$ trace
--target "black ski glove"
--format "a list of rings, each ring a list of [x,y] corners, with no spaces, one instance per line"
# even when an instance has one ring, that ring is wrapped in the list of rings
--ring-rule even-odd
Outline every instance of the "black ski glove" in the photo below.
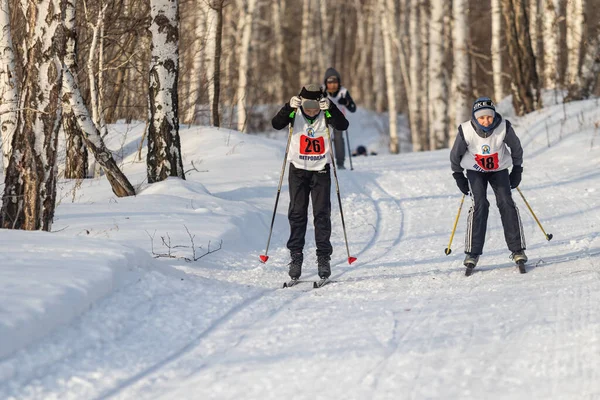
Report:
[[[518,187],[521,181],[522,177],[522,173],[523,169],[522,166],[514,166],[509,176],[511,189],[514,189]]]
[[[469,193],[469,184],[468,180],[463,173],[459,172],[455,172],[452,174],[456,182],[457,186],[464,195],[468,195]]]
[[[348,104],[348,100],[344,97],[342,97],[338,100],[338,104],[345,106]]]

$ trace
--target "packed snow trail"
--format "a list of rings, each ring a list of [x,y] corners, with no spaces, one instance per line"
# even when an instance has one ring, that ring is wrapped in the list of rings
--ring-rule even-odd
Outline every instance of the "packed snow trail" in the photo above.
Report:
[[[600,396],[600,313],[596,310],[600,300],[600,136],[594,146],[592,122],[600,119],[600,111],[586,102],[568,107],[589,122],[577,131],[575,122],[549,126],[550,147],[539,123],[557,113],[547,109],[514,125],[526,149],[522,190],[552,240],[548,243],[516,191],[513,195],[523,218],[529,260],[527,274],[521,275],[509,257],[492,191],[486,246],[473,275],[465,278],[462,264],[466,213],[471,201],[467,198],[449,257],[444,254],[461,196],[451,176],[447,151],[354,158],[354,171],[340,171],[339,177],[351,254],[359,260],[348,267],[337,203],[333,197],[332,283],[315,291],[307,283],[281,290],[287,276],[286,224],[287,194],[284,187],[269,262],[263,266],[257,259],[263,249],[227,253],[206,268],[180,262],[183,277],[152,273],[138,283],[115,293],[71,325],[0,363],[0,398],[37,399],[282,399],[393,399],[596,398]],[[271,187],[238,195],[269,219],[276,180],[270,177]],[[314,235],[310,220],[302,280],[316,280]],[[234,199],[232,192],[219,189],[223,175],[202,180],[213,196]],[[248,238],[266,236],[268,227],[252,225]],[[262,186],[261,176],[251,185]]]

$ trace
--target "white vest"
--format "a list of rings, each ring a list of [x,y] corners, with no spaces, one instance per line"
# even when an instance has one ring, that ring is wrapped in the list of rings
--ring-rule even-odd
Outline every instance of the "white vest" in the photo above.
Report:
[[[324,113],[322,110],[311,125],[299,109],[295,115],[292,134],[288,156],[288,161],[292,163],[296,168],[313,171],[322,170],[330,161],[330,144],[326,129],[326,122]]]
[[[467,146],[467,151],[463,156],[461,160],[461,168],[483,172],[492,172],[506,169],[512,167],[512,158],[507,146],[504,141],[507,130],[507,123],[503,118],[500,123],[491,133],[487,138],[482,138],[477,134],[470,121],[461,124],[462,130]]]
[[[346,108],[345,106],[339,104],[339,101],[341,98],[346,96],[347,90],[345,87],[340,87],[337,94],[335,97],[330,95],[328,91],[327,93],[328,97],[331,101],[335,103],[338,108],[345,114]]]

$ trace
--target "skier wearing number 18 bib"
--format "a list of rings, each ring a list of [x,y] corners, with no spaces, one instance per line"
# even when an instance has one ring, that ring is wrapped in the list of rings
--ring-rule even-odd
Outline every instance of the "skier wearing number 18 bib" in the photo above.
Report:
[[[288,155],[289,167],[289,189],[290,201],[288,213],[290,228],[290,235],[287,245],[291,255],[289,274],[294,281],[300,277],[303,263],[303,251],[308,218],[309,196],[312,200],[319,278],[327,278],[331,275],[330,258],[333,249],[330,242],[331,230],[331,204],[330,199],[331,189],[330,160],[331,154],[330,141],[327,135],[327,125],[331,125],[335,130],[345,131],[350,126],[342,112],[323,94],[318,84],[305,85],[298,96],[294,96],[286,103],[272,120],[273,128],[280,130],[291,124],[293,129]]]
[[[473,204],[469,211],[465,244],[466,257],[464,261],[468,276],[476,265],[483,250],[489,209],[489,203],[487,197],[488,182],[494,191],[501,218],[505,239],[513,259],[517,263],[525,263],[527,258],[524,252],[526,246],[519,211],[512,198],[511,190],[517,187],[521,180],[523,156],[522,146],[510,122],[496,112],[494,104],[490,98],[482,97],[474,101],[471,120],[463,123],[458,127],[458,133],[450,155],[451,166],[456,184],[464,195],[472,194]],[[462,172],[466,169],[466,177]]]

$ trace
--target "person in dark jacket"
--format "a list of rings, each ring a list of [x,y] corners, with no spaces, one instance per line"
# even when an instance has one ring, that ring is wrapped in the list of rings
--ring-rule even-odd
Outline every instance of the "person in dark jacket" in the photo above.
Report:
[[[527,262],[525,253],[526,245],[519,211],[512,198],[511,190],[519,186],[522,176],[523,150],[520,142],[510,122],[502,117],[495,109],[494,103],[487,97],[480,97],[473,103],[471,120],[463,123],[458,127],[458,133],[450,155],[451,167],[458,187],[464,195],[472,194],[473,204],[469,211],[465,245],[465,266],[471,270],[476,266],[484,246],[489,208],[487,197],[488,182],[495,193],[496,203],[500,212],[506,242],[514,262]],[[466,178],[462,170],[466,170]]]
[[[330,164],[331,158],[330,141],[328,137],[328,125],[339,131],[347,130],[349,124],[342,112],[324,94],[318,84],[305,85],[298,96],[294,96],[280,110],[272,120],[273,129],[281,130],[292,124],[292,135],[288,152],[289,170],[289,189],[290,201],[288,213],[290,228],[290,236],[287,244],[291,257],[289,273],[291,279],[296,280],[301,276],[303,260],[303,251],[308,218],[309,196],[312,201],[314,221],[318,274],[321,279],[331,276],[330,259],[333,250],[330,242],[331,230],[331,204],[330,200],[331,186]]]
[[[338,71],[333,68],[328,68],[325,73],[324,82],[324,89],[326,92],[329,99],[339,107],[341,111],[345,114],[346,110],[352,113],[356,112],[356,106],[348,90],[341,85],[341,77]],[[343,132],[336,129],[334,129],[333,137],[336,166],[340,169],[345,169],[344,163],[345,161],[345,142]]]

